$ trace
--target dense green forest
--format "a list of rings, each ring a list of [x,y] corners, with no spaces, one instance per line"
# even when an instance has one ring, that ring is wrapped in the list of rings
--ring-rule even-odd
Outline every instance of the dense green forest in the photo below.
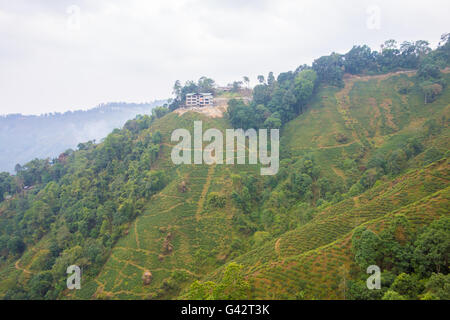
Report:
[[[449,188],[449,93],[450,35],[446,33],[433,51],[426,41],[405,42],[399,45],[393,40],[385,41],[380,52],[356,45],[346,54],[333,53],[315,60],[311,66],[302,65],[294,71],[259,77],[250,103],[239,97],[239,82],[234,85],[235,93],[223,118],[211,118],[192,112],[180,115],[174,113],[188,92],[214,92],[214,80],[204,77],[197,82],[175,83],[174,98],[167,107],[154,108],[151,115],[138,116],[110,134],[100,143],[80,143],[75,151],[69,150],[53,161],[37,159],[16,168],[16,174],[0,173],[0,296],[6,299],[298,299],[449,299],[448,255],[450,251]],[[263,177],[252,165],[172,165],[170,133],[177,128],[192,129],[193,120],[202,120],[205,128],[281,128],[280,169],[276,176]],[[66,268],[74,263],[83,269],[82,290],[69,291],[66,287]],[[365,284],[368,265],[378,265],[382,271],[382,290],[368,290]],[[143,283],[143,274],[151,273],[151,284]]]

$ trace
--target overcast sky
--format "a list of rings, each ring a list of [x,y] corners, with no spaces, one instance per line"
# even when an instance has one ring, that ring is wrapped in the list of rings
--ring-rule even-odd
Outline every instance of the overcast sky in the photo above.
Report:
[[[367,44],[376,50],[384,40],[393,38],[399,41],[425,39],[436,45],[442,33],[450,31],[450,0],[371,1],[262,0],[176,0],[119,0],[115,1],[97,0],[44,1],[40,0],[0,0],[0,114],[15,113],[33,114],[90,108],[100,103],[112,101],[143,102],[170,97],[174,80],[196,80],[202,76],[212,77],[219,84],[223,85],[248,75],[254,85],[257,75],[272,71],[276,74],[293,69],[302,64],[309,64],[316,58],[334,51],[344,53],[355,44]]]

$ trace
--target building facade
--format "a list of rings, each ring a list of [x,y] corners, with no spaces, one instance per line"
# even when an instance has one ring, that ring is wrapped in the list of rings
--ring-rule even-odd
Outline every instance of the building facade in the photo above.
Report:
[[[190,107],[197,106],[201,107],[206,106],[212,106],[214,102],[213,95],[210,93],[188,93],[190,94],[186,94],[186,107]]]

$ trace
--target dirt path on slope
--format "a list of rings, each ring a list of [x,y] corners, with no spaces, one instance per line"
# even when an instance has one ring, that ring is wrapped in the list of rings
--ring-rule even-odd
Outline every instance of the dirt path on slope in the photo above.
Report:
[[[409,76],[415,75],[417,71],[413,70],[407,70],[405,71],[400,71],[388,73],[377,75],[370,75],[364,76],[345,74],[344,77],[344,82],[345,82],[366,81],[375,79],[381,81],[381,80],[385,80],[391,77],[396,75],[405,74]]]
[[[279,256],[280,254],[280,246],[281,238],[278,238],[275,244],[275,251]]]
[[[196,214],[196,221],[200,221],[200,215],[203,209],[204,203],[206,199],[206,195],[209,189],[213,173],[214,173],[215,169],[215,165],[211,165],[208,170],[207,178],[206,179],[198,204]]]
[[[139,218],[138,216],[135,221],[134,229],[135,233],[135,237],[136,245],[139,250],[140,247],[140,243],[139,239],[137,226]]]
[[[19,262],[21,260],[17,260],[15,264],[15,267],[16,269],[21,271],[25,273],[26,274],[31,275],[34,273],[24,268],[20,267]]]

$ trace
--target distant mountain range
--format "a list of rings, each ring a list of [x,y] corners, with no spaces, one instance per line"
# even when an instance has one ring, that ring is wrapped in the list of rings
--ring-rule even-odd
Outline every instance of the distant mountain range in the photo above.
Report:
[[[117,102],[102,104],[90,110],[69,111],[64,113],[56,113],[40,115],[32,115],[12,114],[0,117],[0,171],[13,172],[16,164],[23,164],[35,158],[57,157],[61,153],[70,148],[74,148],[81,142],[85,142],[94,139],[98,141],[103,138],[115,128],[121,128],[127,120],[134,118],[137,114],[150,114],[153,107],[162,105],[167,101],[160,100],[143,104]]]

